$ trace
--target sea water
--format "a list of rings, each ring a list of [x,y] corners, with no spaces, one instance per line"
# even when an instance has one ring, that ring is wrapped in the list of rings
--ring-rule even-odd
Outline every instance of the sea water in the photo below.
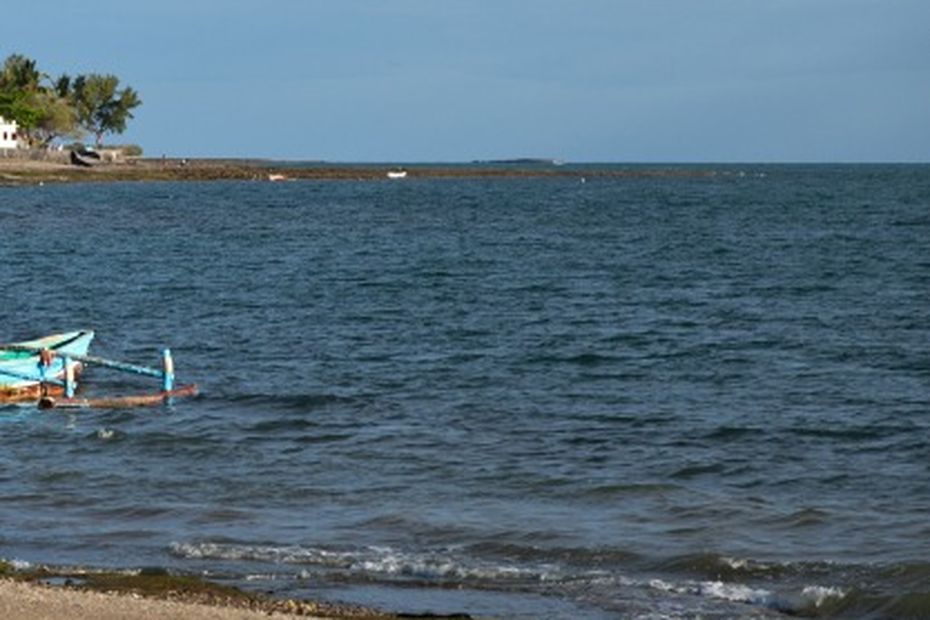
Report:
[[[74,329],[96,329],[94,354],[157,365],[160,347],[171,346],[180,382],[198,382],[202,396],[153,409],[46,412],[20,407],[0,407],[0,556],[24,565],[45,563],[126,569],[154,567],[200,575],[273,594],[355,602],[403,612],[465,613],[490,618],[768,618],[788,614],[851,618],[930,615],[930,166],[751,166],[579,167],[560,177],[340,181],[88,184],[0,189],[0,342]],[[82,378],[85,395],[129,393],[156,387],[91,367]]]

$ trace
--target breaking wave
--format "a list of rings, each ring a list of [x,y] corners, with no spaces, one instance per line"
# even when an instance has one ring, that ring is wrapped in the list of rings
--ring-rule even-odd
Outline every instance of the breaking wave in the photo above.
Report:
[[[458,587],[508,591],[519,591],[583,599],[598,599],[598,604],[608,607],[639,598],[667,597],[674,602],[703,600],[710,604],[739,604],[787,614],[829,616],[830,612],[849,607],[850,589],[835,585],[799,582],[792,587],[771,577],[803,570],[789,565],[770,564],[720,556],[688,557],[665,564],[667,572],[677,572],[688,567],[702,571],[730,569],[727,576],[715,579],[693,579],[666,575],[654,578],[636,577],[615,568],[583,568],[539,557],[534,561],[510,562],[473,557],[466,548],[449,548],[426,552],[409,552],[388,547],[363,547],[355,549],[329,549],[320,547],[257,545],[217,542],[177,543],[171,544],[170,553],[181,559],[241,562],[276,565],[277,569],[257,568],[256,572],[243,576],[243,580],[264,579],[283,570],[294,579],[331,579],[364,583],[405,583],[422,587]]]

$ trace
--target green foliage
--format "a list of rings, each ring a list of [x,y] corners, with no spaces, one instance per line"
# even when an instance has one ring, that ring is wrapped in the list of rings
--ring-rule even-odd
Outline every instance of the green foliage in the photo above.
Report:
[[[143,149],[140,145],[134,144],[128,144],[126,145],[122,145],[111,147],[121,150],[123,154],[128,157],[141,157],[143,154]]]
[[[56,137],[71,137],[76,138],[80,137],[81,131],[77,124],[76,114],[68,99],[59,96],[53,91],[45,91],[36,95],[35,102],[40,114],[32,134],[36,141],[41,145],[46,145],[52,142]]]
[[[136,91],[129,87],[119,88],[119,79],[112,75],[87,74],[72,78],[65,73],[53,81],[37,69],[35,61],[18,54],[8,56],[0,69],[0,115],[17,122],[25,139],[32,145],[46,145],[60,137],[79,139],[86,133],[93,133],[99,146],[105,133],[119,134],[125,131],[128,120],[133,118],[132,111],[142,103]]]
[[[43,111],[40,104],[35,97],[39,90],[42,76],[36,68],[35,62],[21,55],[15,54],[7,58],[0,69],[0,115],[7,119],[15,120],[24,134],[28,136],[30,131],[38,125],[43,116]]]
[[[61,98],[70,98],[72,93],[71,78],[66,74],[62,74],[54,83],[54,90]]]
[[[127,120],[132,117],[132,110],[142,103],[135,91],[129,87],[119,90],[119,79],[112,75],[87,74],[79,76],[73,81],[71,98],[76,109],[79,124],[89,132],[95,135],[97,145],[102,144],[102,136],[106,133],[122,133],[126,127]]]
[[[27,131],[36,125],[41,115],[40,111],[30,104],[28,94],[24,92],[4,90],[0,90],[0,115],[7,119],[15,120],[18,124],[21,130]]]
[[[0,72],[0,91],[20,91],[31,92],[39,89],[41,80],[44,76],[37,70],[35,61],[18,54],[13,54],[6,59]]]

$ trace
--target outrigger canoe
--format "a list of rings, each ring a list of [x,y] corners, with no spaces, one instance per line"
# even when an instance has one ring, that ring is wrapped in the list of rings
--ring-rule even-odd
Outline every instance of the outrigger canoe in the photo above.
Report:
[[[89,356],[88,351],[94,336],[94,331],[84,330],[52,335],[43,338],[10,344],[0,344],[0,404],[34,402],[41,408],[127,407],[159,404],[177,397],[197,395],[197,385],[191,384],[174,387],[174,363],[169,350],[163,349],[161,369]],[[163,389],[151,393],[127,396],[89,397],[74,397],[78,375],[87,365],[95,365],[132,373],[151,376],[161,379]]]
[[[64,356],[86,356],[94,336],[94,331],[77,331],[47,336],[39,339],[6,345],[0,345],[0,403],[37,402],[44,396],[57,396],[63,394],[65,386],[57,384],[63,381],[65,373]],[[43,350],[52,352],[47,367],[41,363]],[[80,362],[74,362],[75,375],[79,374],[83,366]]]

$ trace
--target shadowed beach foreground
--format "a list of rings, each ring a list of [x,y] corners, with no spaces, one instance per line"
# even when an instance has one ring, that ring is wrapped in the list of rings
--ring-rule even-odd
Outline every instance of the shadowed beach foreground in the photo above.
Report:
[[[402,616],[354,605],[273,598],[259,594],[253,594],[194,578],[159,575],[153,576],[110,573],[94,573],[70,578],[51,575],[44,578],[0,578],[0,618],[31,620],[68,618],[72,620],[103,620],[161,618],[175,619],[256,620],[263,618],[297,619],[392,620]],[[421,618],[467,618],[467,616],[432,616],[427,614],[415,616]]]
[[[318,616],[297,615],[179,601],[145,598],[137,594],[115,594],[75,590],[6,580],[0,580],[0,617],[21,620],[54,620],[68,618],[72,620],[93,620],[156,619],[171,618],[177,620],[257,620],[272,617],[284,620],[291,618],[313,618]]]
[[[120,572],[44,567],[17,571],[5,562],[0,561],[0,619],[31,620],[67,618],[74,620],[144,619],[149,618],[238,620],[256,620],[267,617],[339,620],[392,620],[415,617],[427,620],[468,619],[470,615],[397,614],[355,604],[275,597],[264,593],[247,591],[192,576],[173,575],[160,571]]]

